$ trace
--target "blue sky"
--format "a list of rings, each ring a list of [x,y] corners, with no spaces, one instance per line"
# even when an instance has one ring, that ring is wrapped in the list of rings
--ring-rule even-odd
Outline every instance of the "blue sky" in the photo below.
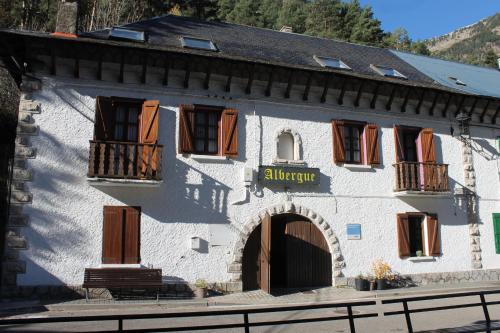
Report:
[[[359,0],[364,5],[371,5],[376,18],[382,22],[382,28],[386,31],[392,31],[398,27],[404,27],[408,32],[410,36],[413,40],[429,38],[445,34],[459,28],[476,22],[483,18],[493,15],[500,11],[500,0]]]

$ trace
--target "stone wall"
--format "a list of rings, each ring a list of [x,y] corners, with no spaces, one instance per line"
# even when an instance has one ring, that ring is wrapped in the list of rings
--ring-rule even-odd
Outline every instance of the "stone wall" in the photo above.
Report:
[[[407,286],[415,286],[438,285],[455,284],[471,282],[500,281],[500,269],[491,269],[487,270],[483,269],[484,270],[475,270],[456,272],[429,273],[421,274],[404,274],[399,277],[405,282]],[[347,280],[347,286],[354,286],[354,277],[349,277]]]
[[[5,243],[2,267],[2,296],[12,290],[17,284],[17,275],[26,273],[26,262],[19,258],[19,251],[25,250],[28,246],[26,239],[22,235],[21,229],[29,226],[29,217],[23,211],[23,207],[32,202],[32,195],[29,190],[27,185],[33,178],[32,172],[27,166],[27,160],[36,158],[36,150],[31,146],[30,137],[38,135],[38,127],[34,122],[33,114],[40,113],[40,104],[31,100],[31,93],[40,88],[40,82],[27,80],[22,83],[21,88],[22,92],[19,105],[17,132],[15,143],[14,163],[12,173],[9,216],[5,231]]]

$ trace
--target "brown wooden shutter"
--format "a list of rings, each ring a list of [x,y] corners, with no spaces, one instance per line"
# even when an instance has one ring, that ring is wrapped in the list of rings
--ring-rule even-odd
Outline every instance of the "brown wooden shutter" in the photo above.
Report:
[[[194,141],[193,137],[195,117],[195,110],[193,105],[180,105],[179,126],[179,153],[192,153],[194,150]]]
[[[425,128],[420,131],[420,141],[422,153],[422,161],[420,162],[429,163],[435,163],[436,161],[435,150],[433,131],[431,128]]]
[[[401,127],[396,125],[394,128],[395,149],[396,155],[396,162],[400,162],[405,160],[405,155],[404,148],[402,140],[402,131]]]
[[[271,217],[267,212],[262,221],[261,226],[261,238],[260,261],[260,289],[268,293],[270,292],[271,284],[270,280],[271,268],[270,262],[271,248]]]
[[[428,241],[429,255],[436,256],[441,256],[441,247],[439,235],[439,226],[438,221],[436,215],[427,215],[427,233],[428,233],[427,237]]]
[[[344,122],[340,121],[332,121],[333,141],[333,155],[335,163],[341,163],[345,162],[345,156],[344,133]]]
[[[237,122],[238,116],[238,111],[234,109],[226,109],[222,111],[221,124],[221,133],[222,155],[229,156],[238,156],[238,126]]]
[[[397,214],[397,229],[398,245],[398,249],[399,257],[403,258],[410,256],[409,225],[408,214]]]
[[[367,151],[366,152],[367,159],[366,164],[373,165],[380,164],[380,152],[378,133],[378,126],[374,124],[367,124],[364,129],[365,133],[366,147]]]
[[[122,237],[123,215],[123,209],[120,207],[104,206],[103,232],[102,255],[102,264],[118,264],[122,263]]]
[[[124,238],[124,249],[123,247],[124,258],[123,262],[126,264],[135,264],[140,263],[140,207],[128,207],[125,209],[126,215],[124,233],[123,240]]]
[[[109,141],[113,140],[114,136],[114,117],[112,106],[112,99],[109,97],[97,96],[96,99],[94,139],[94,140]]]
[[[141,128],[139,142],[150,145],[156,145],[158,141],[159,106],[159,100],[148,100],[143,103],[141,115]],[[157,147],[144,146],[142,156],[142,169],[143,175],[147,170],[150,153],[151,155],[151,170],[156,172],[158,163],[158,152]]]

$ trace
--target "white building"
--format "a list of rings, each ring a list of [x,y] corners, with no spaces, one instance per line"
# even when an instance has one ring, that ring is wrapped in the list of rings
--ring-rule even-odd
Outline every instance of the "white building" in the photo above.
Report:
[[[319,286],[344,284],[359,273],[368,273],[375,258],[387,261],[399,274],[411,274],[417,283],[496,279],[500,276],[500,245],[498,143],[500,128],[496,123],[500,98],[470,93],[438,84],[388,50],[256,28],[167,16],[115,29],[73,36],[1,30],[0,37],[12,47],[8,55],[27,65],[20,111],[10,219],[4,263],[4,286],[81,286],[85,267],[161,267],[165,282],[193,282],[198,279],[225,284],[229,290],[260,288]],[[455,116],[472,119],[460,128]]]

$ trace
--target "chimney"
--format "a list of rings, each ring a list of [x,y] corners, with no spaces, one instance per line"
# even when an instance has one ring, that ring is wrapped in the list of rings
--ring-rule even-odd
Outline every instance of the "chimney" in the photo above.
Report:
[[[68,37],[76,37],[78,5],[77,2],[67,2],[63,0],[59,4],[56,22],[56,27],[54,35],[58,35]]]
[[[281,27],[280,32],[291,33],[293,32],[293,28],[289,26],[282,26],[282,29]]]

